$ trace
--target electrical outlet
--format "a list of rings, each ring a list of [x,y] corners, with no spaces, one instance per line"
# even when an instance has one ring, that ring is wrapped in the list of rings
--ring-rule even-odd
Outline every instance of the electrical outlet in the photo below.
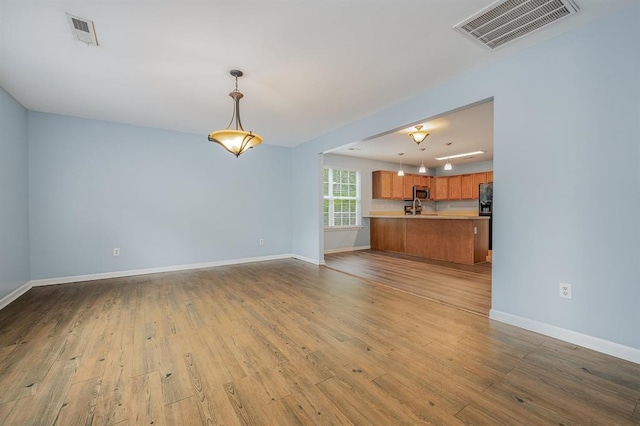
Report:
[[[263,239],[259,239],[259,245],[262,246],[265,244],[265,240]]]
[[[120,248],[114,248],[113,251],[113,256],[119,256],[120,254]]]
[[[572,288],[571,284],[565,283],[560,283],[559,286],[559,294],[561,298],[565,298],[570,299],[572,298]]]

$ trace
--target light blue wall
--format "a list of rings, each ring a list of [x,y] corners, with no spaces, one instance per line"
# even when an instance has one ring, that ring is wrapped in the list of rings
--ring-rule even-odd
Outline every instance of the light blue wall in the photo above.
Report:
[[[28,152],[27,129],[27,110],[0,87],[0,299],[30,280],[29,271],[28,183]]]
[[[300,178],[293,189],[294,203],[305,205],[309,214],[294,216],[295,250],[302,255],[320,260],[322,256],[319,175],[317,153],[434,116],[471,103],[494,97],[494,139],[495,209],[493,265],[493,309],[640,349],[640,284],[640,221],[636,218],[640,207],[640,103],[640,49],[640,4],[493,64],[463,75],[446,84],[294,148],[294,174]],[[558,295],[559,282],[573,283],[573,300],[561,299]]]
[[[493,161],[487,161],[477,162],[465,164],[455,164],[454,161],[456,160],[452,160],[453,166],[452,170],[448,171],[444,170],[443,166],[435,169],[435,174],[438,176],[459,175],[463,174],[474,173],[489,171],[493,170]]]
[[[207,141],[204,136],[41,113],[29,112],[29,168],[31,247],[31,279],[40,279],[220,261],[291,253],[291,149],[262,145],[236,159],[217,145]],[[121,256],[113,257],[112,249],[121,248]],[[261,238],[265,240],[265,246],[258,245]]]

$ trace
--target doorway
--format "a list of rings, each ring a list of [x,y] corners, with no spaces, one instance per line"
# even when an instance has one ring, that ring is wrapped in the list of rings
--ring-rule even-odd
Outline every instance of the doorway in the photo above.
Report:
[[[440,180],[450,176],[457,181],[457,176],[486,175],[493,182],[493,99],[488,99],[437,116],[403,129],[399,129],[323,153],[323,160],[325,167],[339,166],[349,168],[350,163],[362,174],[362,228],[358,233],[357,246],[351,242],[354,238],[335,238],[341,231],[334,229],[324,231],[325,261],[329,267],[404,291],[478,314],[487,316],[491,305],[491,253],[487,258],[487,262],[471,265],[459,265],[391,253],[370,251],[370,238],[363,243],[362,235],[370,235],[368,218],[381,213],[403,215],[406,202],[401,199],[373,199],[372,171],[385,170],[395,173],[402,169],[405,174],[421,175],[425,174]],[[476,216],[480,213],[478,197],[455,195],[449,198],[442,197],[423,203],[422,212],[439,216],[448,215]],[[407,136],[417,124],[428,130],[429,136],[418,145]],[[452,167],[447,171],[444,167],[448,162]],[[422,271],[415,275],[412,271]]]

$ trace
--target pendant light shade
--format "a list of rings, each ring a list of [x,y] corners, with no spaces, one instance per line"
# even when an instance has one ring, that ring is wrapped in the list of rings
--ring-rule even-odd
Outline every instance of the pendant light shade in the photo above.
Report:
[[[400,153],[398,154],[400,157],[400,169],[398,171],[397,175],[401,177],[405,175],[404,170],[403,172],[402,161],[402,157],[404,153]]]
[[[219,144],[225,149],[237,157],[249,149],[261,144],[263,140],[262,137],[249,131],[245,131],[242,126],[240,115],[240,109],[239,104],[243,94],[238,90],[237,83],[238,77],[243,77],[243,72],[239,70],[231,70],[230,73],[235,79],[235,89],[228,95],[234,100],[234,111],[230,122],[226,129],[215,131],[209,134],[208,140]]]
[[[422,153],[421,154],[421,165],[419,169],[419,173],[422,174],[426,173],[426,167],[424,166],[424,162],[423,158],[424,156],[424,152],[426,148],[421,148]]]
[[[416,125],[415,128],[416,130],[409,133],[409,137],[418,145],[426,139],[429,135],[429,133],[425,130],[420,130],[424,127],[421,125]]]
[[[448,159],[447,162],[444,166],[444,170],[448,171],[452,170],[452,165],[449,161]]]

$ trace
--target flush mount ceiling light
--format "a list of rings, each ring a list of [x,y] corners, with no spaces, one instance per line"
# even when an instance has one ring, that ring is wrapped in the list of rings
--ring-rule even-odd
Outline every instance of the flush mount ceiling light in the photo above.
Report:
[[[426,139],[429,135],[429,133],[425,130],[420,130],[424,127],[421,125],[416,125],[415,128],[416,130],[409,133],[409,137],[418,145]]]
[[[397,175],[402,177],[403,176],[405,175],[403,170],[402,163],[402,157],[404,154],[405,153],[400,153],[398,154],[400,157],[400,169],[398,171]]]
[[[423,158],[424,156],[424,152],[426,148],[421,148],[422,153],[421,156],[421,165],[419,169],[419,173],[422,174],[426,173],[426,167],[424,166],[424,162]]]
[[[482,151],[476,151],[472,152],[443,157],[435,158],[435,160],[443,161],[444,160],[448,160],[454,158],[458,158],[475,155],[483,154],[486,152]]]
[[[243,72],[239,70],[231,70],[230,73],[235,79],[235,89],[228,95],[234,100],[234,111],[230,122],[226,129],[215,131],[209,134],[208,140],[219,144],[228,151],[237,157],[249,149],[261,144],[263,140],[262,137],[249,131],[248,132],[243,129],[240,117],[240,112],[239,103],[243,95],[238,89],[237,79],[243,76]]]

